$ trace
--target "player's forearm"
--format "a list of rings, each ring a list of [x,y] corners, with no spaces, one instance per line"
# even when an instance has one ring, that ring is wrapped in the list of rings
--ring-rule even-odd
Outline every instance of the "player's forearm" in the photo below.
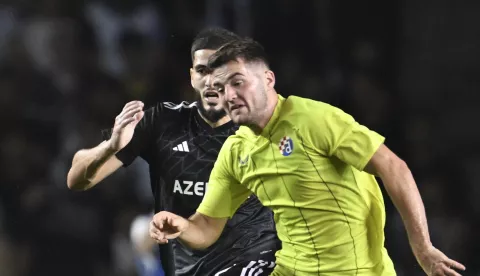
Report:
[[[199,250],[207,248],[217,241],[223,229],[224,228],[219,229],[219,227],[213,223],[206,217],[197,213],[188,219],[189,224],[187,229],[178,237],[182,243],[189,247],[193,249],[199,249]]]
[[[116,152],[113,150],[111,148],[108,141],[104,141],[96,147],[91,149],[85,150],[81,150],[75,154],[72,162],[72,166],[68,174],[67,179],[67,184],[70,189],[77,190],[84,190],[88,189],[92,187],[96,184],[95,177],[98,172],[108,159],[112,157]]]
[[[404,223],[411,246],[415,254],[421,253],[425,249],[429,248],[431,245],[424,205],[412,174],[405,162],[399,159],[397,160],[392,160],[389,171],[380,176],[390,197],[400,214]]]

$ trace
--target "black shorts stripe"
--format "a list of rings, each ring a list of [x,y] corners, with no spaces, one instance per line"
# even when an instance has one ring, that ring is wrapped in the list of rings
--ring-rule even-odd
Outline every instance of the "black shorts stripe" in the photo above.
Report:
[[[276,265],[274,261],[267,261],[259,259],[260,260],[253,260],[235,264],[232,266],[218,272],[213,276],[265,276],[270,275]]]

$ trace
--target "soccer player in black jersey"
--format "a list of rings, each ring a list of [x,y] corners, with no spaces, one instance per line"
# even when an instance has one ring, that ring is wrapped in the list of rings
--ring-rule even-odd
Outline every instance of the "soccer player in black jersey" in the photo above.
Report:
[[[192,87],[197,91],[198,100],[191,104],[183,102],[178,105],[164,102],[145,110],[143,102],[135,101],[129,102],[115,119],[113,128],[102,132],[105,140],[94,148],[81,150],[75,154],[67,180],[69,189],[80,190],[89,189],[122,166],[127,166],[133,162],[136,157],[141,157],[149,163],[150,171],[151,185],[155,201],[155,212],[166,210],[187,217],[193,215],[202,200],[208,185],[209,176],[220,149],[227,137],[235,132],[237,128],[226,114],[221,105],[220,95],[210,87],[205,86],[208,76],[205,71],[208,57],[225,43],[239,37],[235,34],[220,28],[209,28],[198,34],[192,45],[191,52],[193,65],[190,70]],[[256,275],[267,275],[273,270],[276,250],[281,246],[276,234],[272,212],[261,205],[257,198],[252,196],[242,206],[228,223],[219,240],[206,250],[201,251],[191,250],[175,240],[160,246],[162,264],[166,275]]]

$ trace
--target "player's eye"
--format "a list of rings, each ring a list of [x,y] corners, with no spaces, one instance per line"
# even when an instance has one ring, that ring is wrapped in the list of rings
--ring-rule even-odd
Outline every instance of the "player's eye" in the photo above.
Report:
[[[206,69],[204,68],[199,68],[195,71],[198,73],[202,75],[205,75],[206,71]]]
[[[237,80],[233,82],[232,86],[237,87],[241,86],[243,83],[243,81],[239,80]]]

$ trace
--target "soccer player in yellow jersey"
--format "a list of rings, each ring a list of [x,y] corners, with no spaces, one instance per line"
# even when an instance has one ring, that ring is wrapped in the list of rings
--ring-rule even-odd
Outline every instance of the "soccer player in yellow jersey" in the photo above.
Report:
[[[152,237],[159,243],[165,243],[172,238],[178,238],[190,247],[199,249],[208,247],[218,238],[227,220],[252,193],[256,194],[262,203],[274,211],[277,230],[282,243],[282,249],[276,253],[277,262],[273,275],[390,275],[396,275],[393,264],[384,246],[385,207],[381,191],[374,175],[381,178],[390,197],[403,218],[412,250],[423,270],[429,275],[461,275],[455,270],[465,270],[463,265],[450,259],[432,245],[430,240],[424,206],[412,175],[406,164],[384,145],[384,137],[356,122],[352,117],[341,110],[328,104],[294,96],[285,98],[275,92],[275,74],[270,70],[261,45],[249,39],[227,44],[210,57],[209,66],[212,71],[208,83],[222,94],[225,108],[234,122],[242,125],[235,135],[229,137],[223,146],[211,175],[205,197],[195,214],[187,220],[169,212],[158,213],[152,221],[150,231]],[[251,268],[261,268],[262,263],[254,263]]]

